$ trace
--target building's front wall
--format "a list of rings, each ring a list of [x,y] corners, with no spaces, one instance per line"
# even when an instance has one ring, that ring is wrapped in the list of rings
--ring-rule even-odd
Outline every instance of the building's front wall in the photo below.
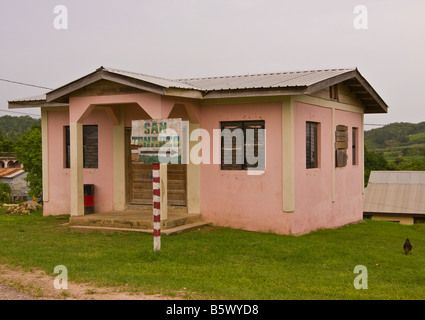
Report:
[[[227,103],[202,106],[201,128],[207,130],[211,138],[210,149],[210,164],[202,164],[201,171],[201,211],[204,219],[218,225],[257,231],[284,233],[290,233],[290,216],[283,213],[282,208],[282,145],[281,125],[282,121],[282,102],[263,102],[261,103]],[[215,154],[220,160],[220,143],[213,144],[214,130],[220,130],[220,121],[249,121],[252,120],[264,120],[266,133],[266,168],[264,173],[257,175],[249,175],[247,170],[221,170],[221,165],[212,163]]]
[[[70,178],[72,170],[65,167],[64,155],[65,150],[64,127],[78,121],[83,125],[98,125],[98,169],[83,169],[83,184],[95,184],[95,212],[121,210],[125,208],[125,147],[125,127],[130,127],[132,120],[154,118],[179,117],[185,120],[190,120],[186,111],[191,110],[192,120],[199,116],[198,121],[190,123],[190,131],[200,128],[209,134],[209,163],[204,162],[200,165],[188,164],[188,213],[202,212],[203,219],[217,225],[256,231],[273,232],[283,234],[299,234],[322,228],[335,227],[362,219],[363,165],[363,110],[357,106],[343,105],[320,98],[307,96],[257,99],[227,100],[205,103],[201,107],[185,106],[181,103],[172,103],[158,95],[150,94],[71,98],[70,109],[46,109],[42,112],[44,126],[43,145],[46,149],[43,168],[47,170],[43,174],[45,195],[44,214],[72,214],[71,193],[81,187]],[[220,139],[216,139],[214,130],[219,131],[221,121],[245,121],[264,120],[266,132],[266,168],[263,173],[250,175],[246,170],[222,170],[220,164],[215,161],[220,158]],[[349,127],[349,146],[351,146],[351,131],[353,127],[358,128],[358,165],[351,165],[351,147],[348,148],[348,162],[346,167],[335,168],[334,136],[336,125],[344,125]],[[306,169],[306,120],[320,123],[320,152],[319,169]],[[194,146],[198,142],[192,141],[189,145]],[[108,104],[115,107],[108,109]],[[97,102],[97,107],[91,108]]]
[[[94,207],[96,212],[118,211],[123,210],[127,207],[127,173],[126,144],[131,142],[125,140],[125,129],[132,126],[132,120],[136,120],[165,117],[177,117],[183,120],[189,120],[184,103],[180,100],[178,105],[169,100],[163,101],[160,95],[147,93],[141,94],[102,96],[72,97],[70,101],[70,107],[52,108],[42,109],[43,162],[43,183],[44,215],[50,215],[69,214],[76,215],[72,208],[72,198],[73,186],[77,188],[80,182],[74,183],[71,178],[73,165],[71,152],[71,168],[65,168],[65,126],[69,126],[72,132],[72,124],[77,122],[82,125],[98,125],[98,168],[82,168],[82,184],[95,184]],[[199,213],[199,189],[199,175],[195,166],[188,165],[187,175],[191,177],[195,176],[198,180],[191,181],[188,191],[188,213]],[[70,148],[76,144],[71,135]],[[189,128],[194,129],[191,121]],[[80,146],[82,153],[83,145]]]
[[[69,110],[62,110],[60,111],[47,111],[48,135],[48,148],[49,152],[48,159],[48,193],[49,191],[48,200],[44,202],[44,214],[49,215],[70,214],[70,168],[65,168],[65,144],[64,127],[69,125]],[[106,113],[102,110],[94,110],[84,121],[82,125],[98,125],[98,168],[84,169],[84,184],[95,184],[95,201],[94,205],[98,212],[113,211],[113,153],[112,124]]]

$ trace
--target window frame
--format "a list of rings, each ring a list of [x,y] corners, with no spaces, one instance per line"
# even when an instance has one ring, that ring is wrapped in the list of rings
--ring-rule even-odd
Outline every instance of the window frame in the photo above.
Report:
[[[315,169],[320,168],[320,130],[320,122],[306,121],[306,169]],[[312,157],[312,152],[316,153],[315,157]],[[312,132],[313,136],[314,140],[312,140]],[[313,151],[311,146],[313,145]],[[312,162],[312,158],[314,159]]]
[[[359,165],[358,153],[359,143],[359,132],[358,127],[352,127],[352,165],[354,166]]]
[[[233,127],[233,130],[240,129],[243,134],[243,141],[241,149],[242,154],[243,158],[243,163],[233,163],[234,160],[237,160],[238,157],[236,149],[239,147],[234,145],[234,140],[238,138],[232,135],[232,163],[228,164],[224,163],[224,138],[221,134],[220,141],[220,149],[221,153],[220,156],[221,170],[236,170],[240,171],[253,170],[257,169],[256,164],[249,164],[247,160],[246,152],[247,148],[247,137],[246,130],[253,126],[261,126],[257,129],[261,129],[265,130],[265,120],[242,120],[240,121],[220,121],[220,133],[222,133],[224,129],[229,129],[229,127]],[[254,139],[254,156],[258,157],[260,144],[258,140],[258,130],[255,134]],[[265,137],[264,135],[264,151],[265,149]],[[261,168],[260,170],[265,170],[265,168]]]
[[[83,125],[83,168],[88,169],[99,169],[99,130],[98,125]],[[64,127],[64,168],[69,169],[71,164],[70,151],[70,126],[68,125]],[[88,145],[87,141],[90,129],[94,129],[92,128],[96,128],[95,148],[96,160],[91,164],[87,164],[88,153],[93,154],[92,146]]]

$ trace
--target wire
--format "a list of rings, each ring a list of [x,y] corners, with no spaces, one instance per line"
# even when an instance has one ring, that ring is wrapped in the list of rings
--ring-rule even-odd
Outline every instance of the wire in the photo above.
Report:
[[[379,205],[395,208],[400,209],[411,210],[418,211],[422,211],[421,209],[415,208],[406,207],[400,206],[396,206],[388,204],[374,202],[368,201],[363,201],[366,203]]]
[[[21,82],[14,81],[6,79],[1,79],[0,77],[0,81],[1,81],[17,84],[27,86],[39,88],[51,90],[54,90],[51,88],[30,84],[25,83]]]
[[[28,115],[37,117],[41,117],[41,115],[34,114],[30,113],[15,111],[7,110],[0,109],[0,112],[8,113],[12,113],[19,114]]]

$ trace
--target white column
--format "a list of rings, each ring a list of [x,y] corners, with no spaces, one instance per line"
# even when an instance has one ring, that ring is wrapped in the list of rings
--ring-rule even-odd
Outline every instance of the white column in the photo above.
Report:
[[[83,175],[83,130],[82,123],[75,122],[71,122],[70,125],[70,180],[71,212],[71,216],[79,216],[84,215],[84,198]]]
[[[285,97],[282,102],[282,158],[283,164],[282,168],[283,196],[283,212],[295,212],[295,140],[294,129],[295,131],[294,122],[294,106],[291,97]]]
[[[125,107],[121,105],[120,110],[120,115],[119,124],[113,126],[113,159],[114,197],[114,210],[120,211],[125,209],[126,203],[126,176],[125,167],[126,169],[125,149],[126,143],[130,143],[127,141],[125,141]]]

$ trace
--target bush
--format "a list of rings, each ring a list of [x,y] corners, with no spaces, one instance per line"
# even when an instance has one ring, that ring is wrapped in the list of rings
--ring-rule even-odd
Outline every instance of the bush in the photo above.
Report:
[[[5,183],[0,183],[0,202],[3,203],[7,203],[11,202],[12,194],[12,190],[9,184]]]

